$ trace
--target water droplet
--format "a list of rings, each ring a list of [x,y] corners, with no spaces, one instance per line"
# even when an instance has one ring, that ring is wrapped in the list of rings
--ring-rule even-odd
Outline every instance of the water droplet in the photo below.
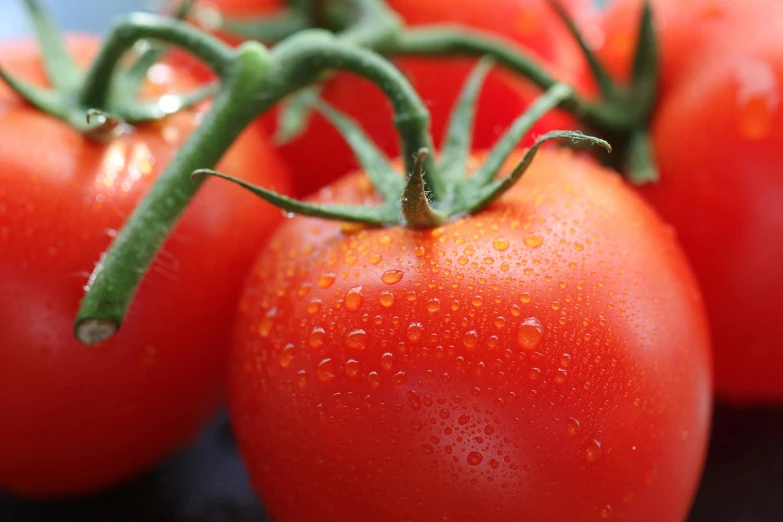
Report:
[[[376,372],[374,371],[370,371],[372,372],[369,372],[367,377],[370,385],[373,389],[376,389],[380,387],[381,383],[380,375]]]
[[[541,369],[539,368],[531,368],[529,371],[528,375],[531,380],[537,380],[540,378],[541,374]]]
[[[334,282],[337,276],[333,273],[325,273],[318,276],[317,283],[320,288],[329,288]]]
[[[427,309],[430,313],[434,313],[440,311],[441,305],[440,306],[440,301],[436,298],[430,300],[427,304]]]
[[[422,402],[419,393],[414,390],[409,390],[407,393],[407,397],[412,409],[416,411],[420,410],[422,406]]]
[[[481,307],[483,304],[483,298],[480,296],[474,296],[471,301],[471,304],[476,307]]]
[[[509,241],[507,238],[503,237],[497,237],[493,242],[493,248],[494,248],[499,251],[504,251],[508,249],[510,245]]]
[[[458,424],[462,425],[466,425],[470,420],[470,416],[467,414],[462,414],[458,419]]]
[[[400,371],[399,370],[392,378],[392,382],[394,386],[400,386],[404,385],[407,381],[407,376],[406,372]]]
[[[560,384],[564,384],[567,379],[567,372],[564,368],[560,368],[556,371],[555,376],[555,383]]]
[[[389,352],[385,352],[381,357],[381,367],[385,370],[391,370],[393,366],[394,362],[394,355]]]
[[[480,452],[473,451],[469,453],[467,457],[467,461],[469,465],[476,466],[480,464],[483,460],[483,456]]]
[[[489,462],[491,468],[494,469],[498,469],[500,463],[499,461],[495,459],[491,459]]]
[[[278,313],[277,307],[273,307],[268,310],[262,319],[260,324],[258,330],[259,335],[263,337],[267,337],[271,331],[274,324],[274,319]]]
[[[414,248],[414,255],[417,257],[422,257],[425,255],[426,251],[424,247],[424,246],[419,245]]]
[[[530,247],[536,248],[542,245],[544,241],[543,237],[537,234],[532,234],[525,236],[524,241],[525,244]]]
[[[566,421],[566,431],[569,436],[574,437],[578,435],[580,431],[580,424],[578,420],[572,417]]]
[[[601,445],[600,441],[594,439],[588,443],[585,449],[585,457],[588,462],[596,462],[600,458],[602,451]]]
[[[307,376],[306,370],[302,369],[297,372],[296,379],[297,385],[302,388],[306,386],[308,377]]]
[[[379,299],[382,306],[387,307],[391,307],[394,303],[394,297],[392,293],[387,291],[381,294]]]
[[[400,270],[390,270],[383,273],[380,279],[385,283],[390,285],[399,282],[403,278],[404,272]]]
[[[502,328],[506,325],[506,320],[503,316],[499,316],[494,319],[494,325],[498,328]]]
[[[495,429],[496,428],[492,425],[489,424],[485,427],[484,432],[486,435],[490,435],[494,433]]]
[[[570,366],[571,362],[571,355],[567,353],[564,353],[561,357],[560,361],[560,365],[564,368],[568,368]]]
[[[289,343],[282,349],[279,362],[281,367],[285,368],[289,367],[292,363],[294,358],[295,349],[294,345]]]
[[[316,375],[319,380],[325,383],[331,381],[335,377],[334,366],[333,362],[330,358],[326,358],[321,361],[318,366],[316,371]]]
[[[532,299],[531,295],[528,293],[524,293],[520,294],[520,301],[524,304],[530,303]]]
[[[478,334],[474,329],[464,334],[463,343],[466,348],[470,349],[474,349],[478,342]]]
[[[377,265],[382,259],[382,255],[377,253],[375,253],[370,256],[369,261],[372,265]]]
[[[434,454],[434,447],[430,444],[423,444],[421,447],[422,452],[425,454],[429,455]]]
[[[345,364],[345,369],[346,375],[352,378],[356,377],[359,372],[360,365],[358,361],[354,359],[348,359]]]
[[[448,419],[450,415],[450,411],[447,409],[442,409],[439,411],[439,415],[443,420]]]
[[[613,511],[611,506],[610,505],[606,505],[601,511],[601,518],[606,519],[608,519],[612,517]]]
[[[522,322],[518,331],[518,341],[521,347],[528,350],[533,349],[538,346],[543,335],[543,329],[539,320],[535,317],[531,317],[526,319]]]
[[[314,327],[310,335],[309,339],[309,343],[311,347],[317,349],[322,347],[325,342],[326,338],[326,334],[325,330],[321,327]]]
[[[407,333],[407,338],[412,342],[418,342],[422,338],[424,331],[423,327],[421,323],[411,323],[408,328]]]
[[[350,289],[347,293],[345,299],[345,306],[347,310],[352,311],[356,311],[363,305],[362,289],[361,285]]]
[[[308,304],[307,311],[309,314],[313,314],[317,313],[320,309],[322,302],[321,300],[317,298],[313,298]]]
[[[356,350],[364,350],[366,346],[367,334],[363,329],[357,329],[352,331],[347,335],[346,339],[346,343],[347,347]]]

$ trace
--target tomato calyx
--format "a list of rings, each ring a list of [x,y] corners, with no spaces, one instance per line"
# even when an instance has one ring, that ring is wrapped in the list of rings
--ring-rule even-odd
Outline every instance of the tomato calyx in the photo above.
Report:
[[[109,140],[128,125],[159,120],[198,103],[214,95],[216,91],[216,84],[210,84],[186,93],[165,95],[153,100],[140,101],[138,98],[149,70],[165,52],[162,46],[145,42],[130,65],[116,70],[113,75],[104,82],[105,90],[99,104],[86,103],[85,95],[90,81],[90,72],[81,71],[67,52],[64,37],[37,0],[24,0],[40,47],[40,55],[52,86],[50,90],[38,87],[21,80],[0,69],[0,78],[21,97],[41,110],[66,122],[90,139],[100,142]],[[181,19],[189,10],[193,0],[185,0],[175,15]]]
[[[305,202],[277,194],[273,191],[210,169],[199,169],[193,173],[193,180],[210,175],[241,185],[256,195],[290,213],[375,226],[404,226],[418,229],[436,227],[451,219],[480,211],[499,198],[519,181],[542,145],[548,141],[564,139],[601,146],[611,152],[611,147],[607,141],[571,131],[553,131],[538,138],[511,173],[499,178],[500,169],[523,137],[541,117],[572,95],[573,91],[565,84],[556,84],[534,102],[525,113],[518,117],[489,153],[484,163],[469,176],[467,165],[471,149],[471,138],[478,94],[492,63],[490,59],[483,59],[477,64],[466,82],[456,103],[441,149],[439,161],[432,161],[429,147],[420,147],[413,155],[413,164],[404,180],[398,174],[394,166],[372,142],[355,121],[322,101],[313,101],[314,105],[343,135],[382,202],[378,206],[356,205],[333,205]]]
[[[584,37],[559,0],[548,0],[578,44],[589,66],[602,98],[599,103],[606,112],[614,112],[628,115],[622,125],[608,126],[582,120],[590,127],[595,129],[603,136],[609,137],[620,149],[620,163],[615,165],[634,185],[657,181],[658,177],[657,167],[654,161],[648,131],[657,99],[657,88],[659,76],[659,49],[655,32],[652,8],[649,0],[643,0],[643,7],[639,22],[638,34],[630,81],[626,86],[615,81],[586,42]]]

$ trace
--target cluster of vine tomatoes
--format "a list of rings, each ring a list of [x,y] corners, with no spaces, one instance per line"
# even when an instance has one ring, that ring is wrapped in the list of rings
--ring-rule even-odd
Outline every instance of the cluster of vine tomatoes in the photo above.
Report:
[[[226,183],[207,182],[158,255],[118,336],[95,348],[83,347],[70,330],[87,277],[125,219],[209,108],[205,103],[102,145],[89,142],[67,124],[43,113],[0,84],[0,488],[25,497],[40,498],[89,493],[133,476],[191,438],[224,397],[226,368],[233,427],[254,484],[275,520],[509,521],[524,517],[544,521],[620,520],[673,522],[685,520],[699,479],[707,444],[713,393],[733,402],[783,402],[783,326],[776,319],[783,287],[783,204],[783,116],[778,106],[783,75],[783,46],[772,27],[783,18],[783,5],[775,0],[652,0],[661,52],[659,95],[650,130],[660,181],[636,188],[582,152],[544,149],[516,187],[487,209],[432,229],[370,228],[301,217],[283,220],[279,210]],[[278,116],[273,110],[240,137],[218,168],[250,182],[324,203],[365,204],[376,198],[339,133],[316,113],[302,136],[281,147],[271,143]],[[546,0],[447,1],[389,0],[406,24],[456,23],[494,32],[526,48],[558,77],[587,93],[594,92],[587,62]],[[641,0],[617,0],[599,16],[588,0],[572,0],[567,6],[612,74],[624,78],[632,61]],[[479,99],[472,167],[484,160],[484,151],[538,93],[525,81],[497,68],[491,73]],[[384,152],[399,153],[388,104],[375,86],[346,74],[326,82],[320,96],[358,121]],[[449,115],[471,63],[430,58],[395,59],[430,109],[435,143],[442,139]],[[201,70],[177,59],[151,69],[146,91],[153,96],[203,82]],[[33,45],[3,44],[2,69],[37,85],[47,82]],[[274,13],[284,7],[274,0],[213,0],[227,17]],[[556,111],[537,123],[532,134],[578,126],[578,118]],[[96,53],[97,39],[78,37],[68,43],[81,65]]]

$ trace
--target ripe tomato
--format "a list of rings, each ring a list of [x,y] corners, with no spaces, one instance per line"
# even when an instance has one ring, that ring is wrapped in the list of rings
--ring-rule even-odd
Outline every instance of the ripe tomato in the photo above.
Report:
[[[557,69],[557,75],[567,80],[586,77],[586,69],[579,52],[545,0],[496,0],[491,9],[473,0],[390,0],[389,5],[411,26],[435,24],[460,24],[494,33],[524,46],[531,53]],[[303,195],[323,186],[356,167],[356,160],[344,140],[324,118],[314,114],[304,135],[277,149],[294,173],[296,193]],[[380,148],[392,156],[399,151],[398,137],[392,123],[392,113],[388,102],[380,90],[364,79],[346,74],[339,74],[325,84],[322,97],[344,113],[358,120]],[[448,60],[428,58],[395,59],[395,63],[407,75],[431,112],[433,138],[440,143],[452,108],[461,87],[474,62],[470,60]],[[482,90],[474,137],[476,147],[489,147],[514,118],[520,114],[539,93],[535,88],[513,76],[498,70],[490,74]],[[241,16],[249,13],[248,4],[257,4],[259,13],[276,12],[274,3],[211,0],[211,4],[228,16]],[[560,113],[551,113],[533,129],[531,136],[551,130],[574,127],[569,117]],[[577,18],[589,15],[591,0],[567,0],[566,4]],[[274,110],[260,120],[268,133],[273,134],[277,126],[278,110]]]
[[[678,4],[678,13],[666,16],[667,23],[659,33],[663,49],[662,72],[670,78],[661,95],[652,126],[652,137],[661,180],[640,189],[662,215],[674,226],[699,278],[711,321],[715,350],[716,390],[721,397],[740,402],[783,402],[783,324],[778,320],[779,301],[783,291],[783,271],[778,260],[783,258],[783,243],[776,239],[783,236],[783,178],[780,174],[783,163],[783,112],[780,106],[780,87],[783,83],[783,51],[776,31],[769,28],[783,25],[783,3],[763,0],[733,2],[726,0],[693,0],[685,6]],[[633,33],[623,24],[615,28],[616,15],[609,16],[607,34]],[[604,51],[609,63],[631,59],[613,50]],[[621,1],[616,9],[631,9]]]
[[[258,244],[281,213],[229,184],[218,183],[200,192],[155,261],[138,294],[122,331],[112,340],[93,348],[75,341],[71,326],[90,272],[115,233],[198,122],[206,107],[185,111],[157,124],[143,125],[106,145],[92,144],[66,124],[29,106],[3,84],[0,89],[0,283],[0,488],[26,497],[46,497],[88,493],[136,474],[177,447],[188,442],[218,406],[224,390],[225,345],[231,313],[245,270],[250,266]],[[283,169],[257,131],[250,131],[238,141],[221,164],[238,175],[287,190],[288,182]],[[46,83],[35,45],[29,44],[2,44],[2,68],[40,86]],[[160,64],[150,72],[149,94],[192,89],[198,82]],[[89,36],[72,39],[69,47],[82,65],[97,52],[97,41]]]
[[[653,522],[684,521],[698,480],[704,456],[711,402],[707,323],[696,284],[671,232],[648,206],[611,173],[569,152],[541,152],[518,186],[486,210],[431,230],[362,229],[297,216],[284,224],[259,257],[241,299],[231,368],[230,401],[235,431],[254,484],[276,521],[518,521],[522,512],[527,520],[583,522],[605,518]],[[372,199],[365,178],[351,176],[321,191],[315,199],[331,203],[361,203]]]

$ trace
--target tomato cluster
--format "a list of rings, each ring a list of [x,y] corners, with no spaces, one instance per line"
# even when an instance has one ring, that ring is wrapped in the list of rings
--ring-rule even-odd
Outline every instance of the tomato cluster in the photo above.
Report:
[[[543,148],[516,185],[487,207],[447,216],[437,227],[372,226],[301,216],[284,219],[280,210],[232,184],[210,179],[198,193],[156,256],[116,337],[86,348],[71,333],[80,302],[115,235],[212,108],[206,101],[95,142],[68,123],[21,98],[26,88],[0,86],[0,490],[29,498],[88,494],[137,474],[189,440],[227,395],[235,433],[254,486],[276,521],[468,521],[583,521],[610,519],[658,522],[685,521],[699,480],[707,445],[713,396],[741,403],[783,402],[783,327],[776,317],[783,288],[783,205],[783,116],[779,110],[783,49],[772,27],[783,18],[783,4],[772,0],[652,0],[659,53],[657,99],[647,129],[659,180],[636,187],[583,151]],[[243,132],[216,168],[249,184],[306,198],[307,205],[372,206],[381,200],[326,110],[310,114],[301,134],[275,144],[282,108],[278,105]],[[597,90],[587,58],[549,1],[388,0],[407,28],[451,23],[480,30],[530,54],[549,73],[591,100]],[[602,64],[621,82],[631,77],[643,0],[617,0],[600,15],[587,0],[563,3]],[[478,98],[472,151],[463,161],[471,173],[493,159],[488,149],[540,93],[533,84],[498,65],[489,75]],[[318,96],[360,126],[383,153],[399,156],[399,139],[388,99],[376,85],[345,72],[325,78]],[[433,141],[447,142],[450,117],[475,60],[431,57],[392,57],[430,110]],[[178,50],[149,70],[141,95],[147,100],[197,87],[215,75]],[[37,87],[61,83],[31,44],[3,44],[2,70]],[[277,16],[288,8],[279,1],[223,0],[210,3],[226,18]],[[541,133],[583,125],[580,111],[552,111],[536,122],[521,147],[530,147]],[[74,36],[67,47],[82,68],[98,53],[97,39]],[[502,173],[510,172],[524,158],[521,150],[506,160]],[[219,33],[234,45],[241,39]]]

